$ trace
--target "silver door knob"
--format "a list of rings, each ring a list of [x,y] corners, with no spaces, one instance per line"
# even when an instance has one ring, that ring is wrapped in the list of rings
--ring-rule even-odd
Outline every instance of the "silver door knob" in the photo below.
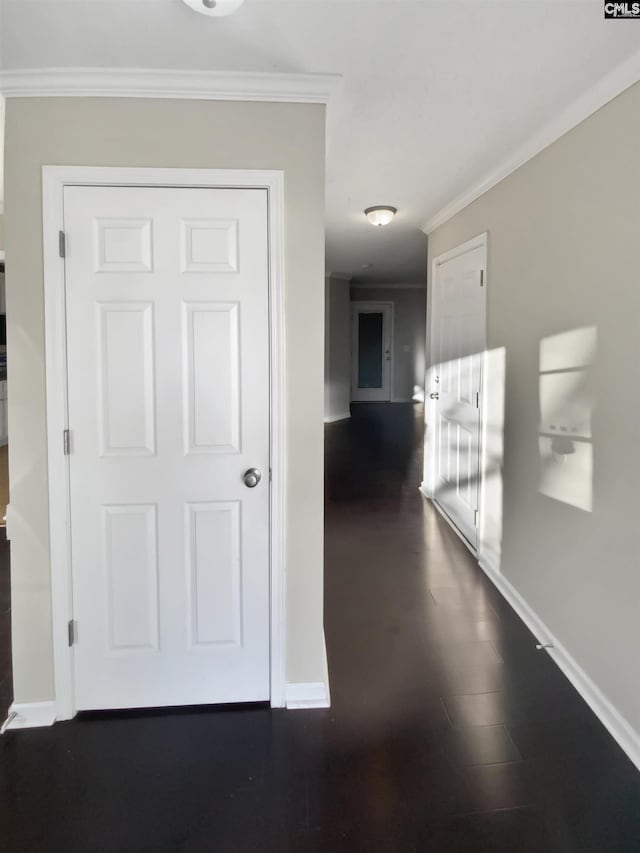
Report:
[[[429,394],[430,399],[437,400],[439,399],[439,393],[437,392],[433,392]]]
[[[245,485],[249,488],[255,488],[261,480],[262,476],[261,471],[257,468],[250,468],[244,473],[243,478]]]

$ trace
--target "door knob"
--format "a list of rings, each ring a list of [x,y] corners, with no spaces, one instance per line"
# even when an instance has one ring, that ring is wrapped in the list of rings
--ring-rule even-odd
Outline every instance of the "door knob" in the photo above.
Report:
[[[437,400],[439,399],[439,393],[437,392],[433,392],[429,394],[430,399]]]
[[[245,485],[249,488],[255,488],[261,480],[262,476],[261,471],[257,468],[250,468],[244,473],[243,478]]]

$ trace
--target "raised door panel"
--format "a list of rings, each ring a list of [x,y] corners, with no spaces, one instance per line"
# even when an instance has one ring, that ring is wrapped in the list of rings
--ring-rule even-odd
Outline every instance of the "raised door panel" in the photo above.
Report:
[[[473,511],[476,507],[474,498],[477,476],[477,470],[474,471],[474,462],[477,458],[474,453],[474,437],[471,431],[458,424],[457,428],[457,495],[466,507]]]
[[[148,273],[153,271],[152,230],[152,219],[96,218],[94,222],[94,271],[98,273],[142,273]]]
[[[450,480],[450,456],[451,440],[450,436],[451,426],[450,422],[440,414],[438,421],[438,434],[437,460],[438,476],[439,480],[448,483]]]
[[[97,305],[98,315],[99,407],[100,449],[102,456],[151,455],[155,453],[154,351],[153,330],[153,306],[148,303],[103,303]]]
[[[240,453],[240,357],[239,306],[234,303],[188,303],[183,305],[184,377],[184,417],[185,453]]]
[[[239,273],[239,222],[235,219],[189,219],[181,221],[181,233],[182,271],[188,273]]]
[[[155,505],[122,505],[102,507],[102,516],[104,575],[106,582],[106,600],[108,633],[106,653],[134,653],[158,650],[158,565],[157,542],[157,514]]]
[[[241,580],[241,511],[239,502],[217,502],[186,505],[186,527],[187,559],[189,582],[189,643],[194,647],[218,644],[242,645]]]

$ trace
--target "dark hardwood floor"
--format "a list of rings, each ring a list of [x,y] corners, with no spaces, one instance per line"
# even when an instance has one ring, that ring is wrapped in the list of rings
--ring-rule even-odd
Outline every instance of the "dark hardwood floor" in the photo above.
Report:
[[[546,655],[535,650],[535,640],[486,579],[462,544],[416,491],[421,475],[421,409],[410,405],[358,405],[351,420],[327,427],[326,630],[333,705],[330,710],[285,712],[261,707],[91,716],[43,730],[9,733],[0,739],[0,850],[94,853],[102,851],[253,853],[260,851],[369,851],[373,853],[638,853],[640,849],[640,775]]]

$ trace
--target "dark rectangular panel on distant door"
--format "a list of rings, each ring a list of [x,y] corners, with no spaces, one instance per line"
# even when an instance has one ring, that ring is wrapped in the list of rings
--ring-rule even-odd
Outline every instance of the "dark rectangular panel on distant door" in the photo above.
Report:
[[[383,313],[359,313],[358,343],[359,350],[358,375],[358,388],[381,388],[383,384]]]

